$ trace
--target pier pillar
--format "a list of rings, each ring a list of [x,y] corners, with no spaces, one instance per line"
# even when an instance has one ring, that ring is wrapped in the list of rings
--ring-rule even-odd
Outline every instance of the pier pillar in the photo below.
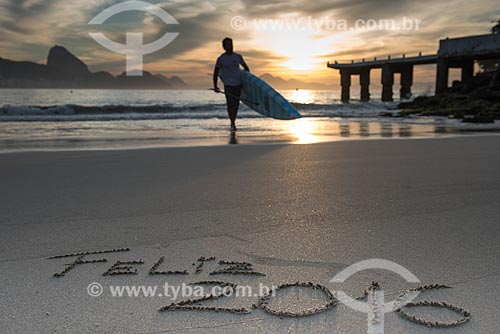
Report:
[[[350,71],[342,70],[340,71],[341,79],[341,91],[342,89],[341,96],[341,101],[344,103],[349,103],[350,97],[351,76],[351,75]]]
[[[370,84],[370,69],[365,69],[367,70],[362,70],[360,73],[360,87],[361,85],[360,99],[362,102],[366,102],[370,100],[369,86]]]
[[[393,94],[394,74],[393,70],[390,66],[390,65],[387,64],[382,67],[382,101],[385,102],[392,102],[393,100]]]
[[[437,65],[436,91],[436,95],[446,92],[447,88],[448,88],[449,72],[449,64],[447,60],[443,59],[439,59]]]
[[[408,66],[404,66],[401,70],[401,78],[400,82],[401,86],[400,93],[400,99],[406,99],[410,98],[412,94],[411,91],[411,87],[413,83],[413,65],[406,65]]]
[[[469,59],[464,61],[461,67],[462,72],[461,73],[461,78],[462,84],[466,90],[469,87],[474,75],[474,61],[473,59]]]

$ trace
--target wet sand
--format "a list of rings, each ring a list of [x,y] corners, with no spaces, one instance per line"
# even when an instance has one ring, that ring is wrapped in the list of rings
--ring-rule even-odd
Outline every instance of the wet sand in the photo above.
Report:
[[[387,333],[494,333],[497,329],[497,311],[500,304],[499,264],[500,210],[500,137],[484,135],[441,139],[354,141],[300,145],[260,145],[103,151],[45,152],[0,154],[1,192],[0,252],[0,323],[5,333],[220,333],[366,333],[366,315],[342,305],[311,317],[281,318],[257,309],[246,315],[196,311],[157,312],[172,301],[161,298],[112,298],[106,290],[101,297],[91,297],[87,292],[88,285],[96,281],[106,288],[110,285],[161,285],[167,281],[173,284],[217,279],[242,285],[274,285],[296,281],[317,283],[332,289],[341,288],[354,296],[360,295],[366,285],[375,280],[381,284],[388,300],[403,289],[415,286],[386,271],[360,272],[338,287],[328,281],[347,266],[362,260],[380,258],[396,262],[414,273],[423,284],[439,283],[451,285],[453,289],[426,293],[418,298],[442,301],[465,308],[472,313],[471,321],[454,329],[429,329],[402,319],[393,313],[385,316]],[[209,274],[219,268],[218,260],[247,262],[266,276]],[[107,259],[106,263],[79,264],[61,277],[56,277],[75,257],[46,259],[51,256],[122,248],[128,251],[89,255],[83,260]],[[272,307],[296,310],[307,304],[310,291],[282,294],[283,302]],[[145,261],[131,267],[139,269],[137,275],[103,276],[115,261]],[[414,312],[430,320],[452,320],[460,317],[437,309],[425,308]],[[188,275],[148,275],[149,270],[164,255],[162,270],[187,270]],[[218,306],[250,308],[257,298],[218,300]],[[196,275],[195,269],[201,256],[217,258]]]

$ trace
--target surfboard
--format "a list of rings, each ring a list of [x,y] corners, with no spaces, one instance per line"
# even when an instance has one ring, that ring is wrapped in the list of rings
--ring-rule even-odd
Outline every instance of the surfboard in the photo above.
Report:
[[[250,108],[263,115],[269,117],[282,120],[292,120],[302,117],[298,111],[285,98],[269,85],[261,79],[250,73],[245,71],[241,71],[243,89],[242,87],[241,101]]]

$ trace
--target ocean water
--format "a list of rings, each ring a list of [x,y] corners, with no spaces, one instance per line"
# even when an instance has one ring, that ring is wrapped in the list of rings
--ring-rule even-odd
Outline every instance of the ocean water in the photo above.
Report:
[[[500,128],[500,124],[479,125],[465,124],[459,121],[440,117],[414,117],[404,118],[381,116],[389,112],[397,113],[397,103],[383,103],[376,100],[369,103],[362,103],[354,99],[351,104],[342,104],[336,91],[293,90],[280,92],[297,108],[304,118],[292,121],[284,121],[265,118],[242,104],[238,118],[238,131],[236,135],[230,134],[224,96],[207,90],[164,91],[156,90],[20,90],[6,89],[0,91],[0,151],[74,149],[106,149],[169,146],[185,146],[272,143],[291,143],[300,144],[349,139],[416,138],[437,137],[494,130]]]

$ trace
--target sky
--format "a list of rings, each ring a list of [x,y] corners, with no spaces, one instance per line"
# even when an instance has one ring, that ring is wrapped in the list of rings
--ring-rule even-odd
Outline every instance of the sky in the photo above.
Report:
[[[144,56],[144,70],[169,76],[177,75],[195,87],[209,86],[216,58],[222,53],[221,40],[227,36],[233,38],[236,52],[241,53],[254,73],[261,74],[268,73],[285,78],[338,86],[339,78],[337,71],[325,68],[327,61],[349,61],[353,59],[405,55],[430,54],[436,53],[439,39],[488,33],[493,21],[500,18],[500,6],[497,0],[464,1],[408,0],[298,0],[284,1],[262,0],[155,0],[147,1],[168,12],[180,24],[167,24],[152,14],[140,11],[132,11],[115,15],[101,25],[88,25],[91,19],[107,8],[123,1],[114,0],[0,0],[0,57],[15,60],[29,60],[44,64],[51,45],[62,45],[88,64],[91,71],[105,70],[114,74],[125,72],[125,56],[117,54],[100,45],[88,35],[92,32],[101,32],[114,41],[124,44],[127,32],[144,32],[144,43],[153,42],[168,32],[176,32],[180,35],[170,44],[160,51]],[[428,66],[416,69],[416,79],[424,82],[433,81],[434,69]]]

